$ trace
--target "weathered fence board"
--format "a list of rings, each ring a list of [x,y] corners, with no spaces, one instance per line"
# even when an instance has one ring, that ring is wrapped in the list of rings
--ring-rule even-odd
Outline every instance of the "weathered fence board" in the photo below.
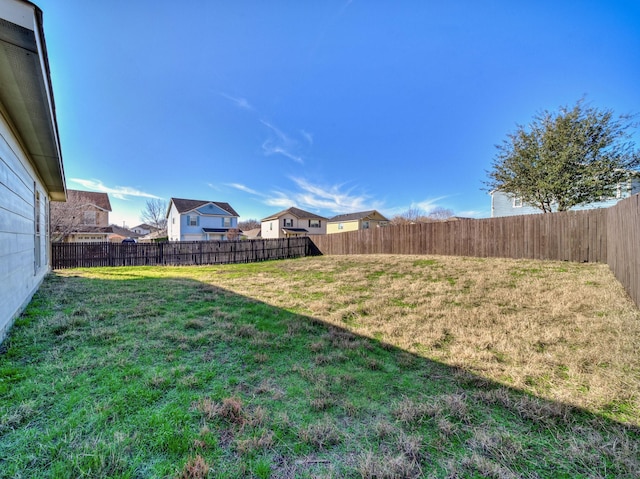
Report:
[[[606,238],[606,209],[582,211],[573,211],[551,214],[529,215],[483,219],[472,219],[391,226],[329,235],[311,235],[311,240],[322,254],[433,254],[487,257],[498,257],[565,260],[581,262],[606,262],[607,255]]]
[[[59,269],[81,267],[117,266],[170,265],[194,265],[240,263],[300,257],[308,255],[309,249],[309,239],[302,237],[291,238],[256,240],[144,243],[52,243],[52,269]]]

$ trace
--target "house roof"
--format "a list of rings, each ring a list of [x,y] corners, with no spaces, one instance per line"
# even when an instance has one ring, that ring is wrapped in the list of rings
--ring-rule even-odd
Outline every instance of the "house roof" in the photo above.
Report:
[[[126,228],[121,227],[112,224],[112,225],[108,226],[111,228],[113,234],[120,236],[126,237],[137,238],[144,236],[135,232]]]
[[[243,234],[249,238],[259,238],[262,236],[261,233],[261,228],[256,228],[244,231],[243,230]]]
[[[333,217],[328,220],[329,222],[348,221],[361,220],[369,218],[373,216],[377,215],[381,217],[381,221],[388,221],[388,219],[375,210],[371,210],[367,211],[337,215]]]
[[[227,212],[231,215],[238,217],[239,215],[228,203],[224,202],[219,202],[203,200],[197,200],[177,198],[171,198],[170,203],[172,202],[175,206],[179,213],[185,213],[196,209],[204,205],[209,204],[213,204]]]
[[[303,228],[294,228],[286,227],[288,228],[283,228],[283,232],[284,231],[288,233],[308,233],[308,230]]]
[[[104,227],[88,225],[79,225],[71,234],[75,235],[84,233],[99,234],[103,234],[107,235],[113,233],[112,227],[110,226]]]
[[[42,11],[33,3],[22,0],[3,1],[0,14],[0,102],[21,141],[32,164],[39,174],[52,200],[57,201],[64,201],[66,187],[50,72],[42,20]]]
[[[154,226],[144,223],[131,228],[133,229],[137,228],[141,228],[146,230],[150,230],[151,232],[155,231],[159,231],[161,229]]]
[[[225,233],[229,231],[229,228],[202,228],[203,232],[208,233]]]
[[[68,189],[67,192],[67,199],[69,203],[73,202],[84,205],[93,205],[105,211],[112,211],[108,194],[106,193],[77,190]]]
[[[310,212],[293,207],[291,207],[275,214],[265,218],[260,221],[268,221],[279,218],[286,215],[290,215],[294,216],[299,219],[303,219],[304,218],[326,220],[326,218]]]

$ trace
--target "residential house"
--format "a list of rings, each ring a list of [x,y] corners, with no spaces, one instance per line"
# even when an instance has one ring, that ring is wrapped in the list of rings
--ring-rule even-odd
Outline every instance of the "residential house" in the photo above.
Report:
[[[339,233],[343,232],[361,230],[389,225],[389,220],[377,211],[375,210],[367,211],[345,214],[335,216],[329,219],[327,225],[327,234]]]
[[[293,207],[291,207],[261,220],[261,235],[263,239],[274,238],[280,238],[313,234],[326,234],[327,224],[327,218]]]
[[[139,234],[132,230],[112,224],[109,227],[111,231],[109,235],[108,241],[112,243],[120,243],[124,240],[133,239],[137,241],[144,235]]]
[[[44,34],[41,10],[31,2],[20,0],[0,0],[0,285],[0,342],[4,339],[15,318],[21,313],[50,269],[49,205],[51,201],[65,201],[66,187],[51,79]]]
[[[491,217],[511,216],[533,214],[540,214],[543,210],[523,202],[521,198],[496,190],[490,191],[491,199]],[[582,210],[598,208],[606,208],[614,205],[621,200],[635,194],[640,193],[640,178],[637,176],[627,181],[617,185],[616,194],[610,198],[606,198],[601,201],[582,205],[572,208],[572,210]]]
[[[202,200],[171,198],[167,213],[167,232],[169,241],[193,241],[224,240],[233,239],[237,234],[238,213],[227,203]]]
[[[109,197],[107,193],[96,192],[68,189],[66,202],[52,203],[51,208],[51,228],[54,241],[75,243],[76,242],[107,242],[113,231],[109,225],[109,213],[111,209]]]
[[[131,230],[141,236],[149,235],[151,233],[152,233],[160,231],[160,228],[144,223],[131,228]]]

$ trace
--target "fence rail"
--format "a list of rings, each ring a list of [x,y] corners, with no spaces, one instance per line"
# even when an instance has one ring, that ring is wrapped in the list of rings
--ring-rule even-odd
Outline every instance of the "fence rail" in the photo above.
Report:
[[[195,265],[241,263],[308,256],[310,243],[307,237],[274,239],[231,241],[165,242],[161,243],[52,243],[52,269],[60,269],[81,267],[166,265]]]
[[[433,254],[487,257],[499,257],[562,260],[581,262],[607,262],[607,215],[604,209],[585,211],[573,211],[551,214],[528,215],[483,219],[472,219],[391,226],[329,235],[315,235],[310,237],[317,248],[323,254]]]

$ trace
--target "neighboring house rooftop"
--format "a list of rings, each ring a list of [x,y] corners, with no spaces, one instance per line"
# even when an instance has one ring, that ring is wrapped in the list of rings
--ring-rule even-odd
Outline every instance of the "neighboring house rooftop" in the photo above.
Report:
[[[242,232],[247,238],[260,238],[261,236],[261,228],[252,228],[254,229],[247,230]]]
[[[110,225],[109,228],[110,228],[112,233],[117,235],[120,236],[134,238],[138,238],[142,236],[144,236],[126,228],[120,227],[116,225]]]
[[[84,205],[93,205],[105,211],[112,211],[108,194],[106,193],[77,190],[68,189],[67,192],[67,201],[70,203],[74,203]]]
[[[322,216],[293,207],[291,207],[261,220],[262,221],[269,221],[280,217],[288,214],[294,216],[299,219],[302,218],[310,218],[315,219],[326,220],[326,218]]]
[[[198,200],[175,198],[171,198],[170,203],[172,202],[175,206],[178,212],[182,214],[196,209],[204,205],[209,204],[213,204],[217,206],[227,212],[233,216],[240,216],[228,203],[224,202],[219,202],[202,200]]]
[[[160,231],[160,228],[144,223],[131,228],[133,229],[131,230],[138,228],[151,231]]]
[[[333,222],[348,221],[361,220],[366,219],[376,214],[380,215],[384,219],[381,221],[388,221],[386,218],[375,210],[366,211],[353,213],[351,213],[338,215],[331,218],[327,221]]]

